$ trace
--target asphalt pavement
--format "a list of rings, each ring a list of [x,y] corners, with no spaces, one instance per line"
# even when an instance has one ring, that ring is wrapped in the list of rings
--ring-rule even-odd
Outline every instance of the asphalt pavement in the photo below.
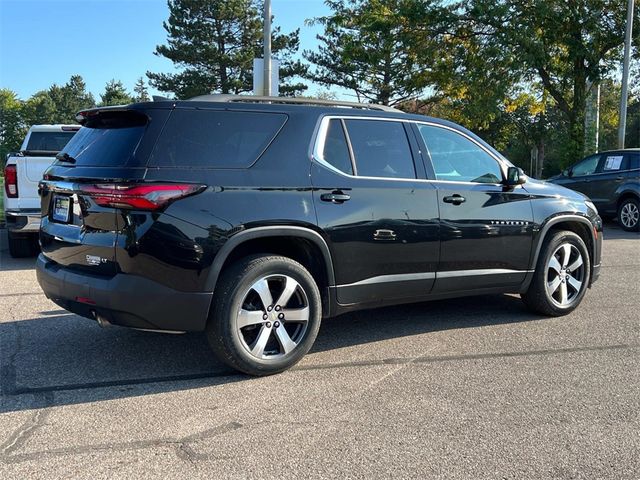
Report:
[[[605,231],[602,275],[576,311],[564,318],[546,318],[527,312],[518,296],[497,295],[424,303],[348,314],[324,322],[314,349],[296,368],[283,374],[258,379],[236,374],[214,360],[202,334],[171,335],[139,332],[118,328],[101,329],[96,323],[66,312],[45,298],[35,280],[34,259],[11,260],[5,248],[5,232],[0,231],[0,446],[0,479],[105,478],[580,478],[640,479],[640,235],[622,232],[613,223]]]

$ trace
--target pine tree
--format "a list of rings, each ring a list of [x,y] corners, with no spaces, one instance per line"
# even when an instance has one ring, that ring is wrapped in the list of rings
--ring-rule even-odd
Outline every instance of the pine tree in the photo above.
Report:
[[[151,100],[148,93],[148,90],[143,77],[140,77],[136,82],[134,89],[134,93],[133,100],[136,102],[147,102]]]
[[[121,81],[117,81],[113,78],[111,81],[107,82],[104,93],[100,95],[102,101],[100,105],[101,106],[124,105],[129,104],[134,102],[134,99],[128,94]]]
[[[48,89],[36,93],[24,103],[23,110],[23,119],[28,126],[36,124],[75,123],[76,114],[80,111],[95,106],[95,102],[94,97],[90,93],[86,91],[86,85],[83,79],[80,75],[73,75],[67,83],[62,86],[54,84]]]
[[[321,24],[324,28],[323,34],[317,36],[320,46],[314,51],[306,50],[302,55],[315,66],[308,78],[327,87],[336,86],[354,91],[358,100],[390,105],[418,97],[432,82],[430,64],[443,53],[439,50],[440,24],[445,23],[448,18],[440,0],[326,0],[326,4],[332,10],[329,15],[312,20],[311,24]]]
[[[215,93],[237,94],[252,91],[252,76],[253,58],[262,57],[262,20],[260,12],[260,3],[256,0],[168,0],[169,18],[163,25],[168,34],[167,45],[157,45],[155,54],[169,59],[182,70],[178,73],[171,74],[147,72],[150,84],[164,92],[172,92],[182,99],[202,94]],[[300,61],[293,58],[299,47],[299,30],[286,34],[281,34],[279,28],[274,28],[272,40],[273,55],[280,60],[280,91],[283,96],[303,91],[307,87],[301,83],[292,83],[292,79],[305,73],[306,69]]]

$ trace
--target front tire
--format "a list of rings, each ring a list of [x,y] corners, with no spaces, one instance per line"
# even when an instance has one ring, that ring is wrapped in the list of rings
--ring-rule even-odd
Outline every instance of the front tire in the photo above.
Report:
[[[626,231],[640,231],[640,202],[634,198],[626,198],[620,203],[618,210],[618,216],[617,216],[619,225]]]
[[[223,273],[216,288],[212,313],[206,328],[207,337],[214,352],[219,359],[233,368],[250,375],[261,376],[282,372],[297,363],[309,350],[315,341],[321,321],[321,300],[319,290],[312,276],[302,265],[287,257],[269,255],[250,256],[239,261]]]
[[[537,313],[549,316],[561,316],[572,312],[581,302],[589,285],[590,275],[590,260],[586,245],[580,236],[570,231],[559,231],[545,239],[538,260],[534,276],[528,289],[521,297],[528,308]]]

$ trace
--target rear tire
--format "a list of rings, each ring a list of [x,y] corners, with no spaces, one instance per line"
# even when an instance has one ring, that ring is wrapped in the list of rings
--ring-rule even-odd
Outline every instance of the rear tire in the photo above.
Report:
[[[570,231],[558,231],[545,239],[538,260],[534,276],[528,289],[521,297],[527,307],[534,312],[549,316],[561,316],[572,312],[581,302],[588,287],[590,278],[590,260],[586,245],[580,236]]]
[[[240,260],[223,273],[216,287],[211,315],[206,328],[207,337],[213,351],[220,360],[233,368],[250,375],[261,376],[282,372],[297,363],[309,350],[315,341],[321,321],[321,300],[318,288],[312,276],[302,265],[287,257],[268,255],[257,255]]]
[[[35,256],[39,250],[37,234],[24,234],[7,231],[8,239],[9,254],[14,258],[25,258]]]
[[[617,218],[620,226],[627,231],[640,231],[640,202],[634,198],[626,198],[619,205]]]

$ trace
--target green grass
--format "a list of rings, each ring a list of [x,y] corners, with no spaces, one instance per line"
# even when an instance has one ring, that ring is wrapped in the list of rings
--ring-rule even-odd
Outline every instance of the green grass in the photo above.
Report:
[[[3,200],[4,194],[3,196],[4,186],[4,179],[1,175],[0,178],[0,226],[4,226],[4,211]]]

